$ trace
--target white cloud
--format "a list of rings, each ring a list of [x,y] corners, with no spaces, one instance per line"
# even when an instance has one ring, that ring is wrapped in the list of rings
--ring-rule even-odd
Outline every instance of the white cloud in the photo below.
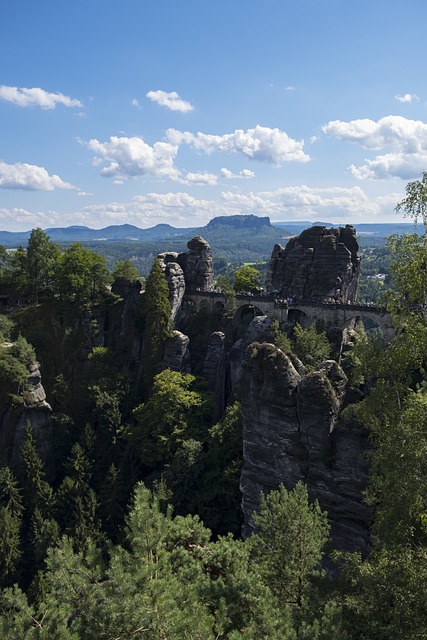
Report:
[[[400,116],[388,116],[376,121],[366,119],[356,120],[348,122],[332,121],[322,127],[323,132],[341,140],[358,143],[367,150],[379,150],[387,147],[390,151],[373,159],[366,159],[365,164],[359,167],[352,164],[349,168],[352,174],[359,179],[384,179],[396,177],[406,179],[418,176],[426,168],[427,154],[427,124],[421,121],[408,119]]]
[[[39,212],[30,212],[23,209],[0,209],[0,228],[17,229],[26,229],[34,227],[63,226],[73,224],[85,224],[93,228],[100,228],[110,224],[130,223],[140,227],[150,227],[161,222],[167,222],[177,227],[202,226],[215,216],[252,213],[256,215],[269,216],[272,221],[291,219],[313,220],[324,219],[335,224],[351,223],[364,221],[369,222],[394,218],[394,204],[402,199],[402,193],[390,193],[372,198],[361,187],[345,188],[337,187],[313,188],[303,185],[268,191],[243,194],[224,191],[219,199],[203,199],[195,197],[186,192],[152,193],[137,196],[128,202],[114,202],[89,205],[76,211],[65,214],[53,211]]]
[[[167,92],[160,90],[146,92],[146,97],[152,101],[173,111],[179,111],[184,113],[194,110],[194,106],[189,102],[180,98],[179,94],[176,92]]]
[[[226,168],[221,168],[220,173],[221,177],[225,179],[238,179],[243,178],[247,179],[252,178],[256,175],[254,171],[247,169],[240,170],[239,173],[234,173],[230,170]]]
[[[18,163],[11,165],[4,162],[0,162],[0,188],[9,189],[18,189],[39,191],[51,191],[56,188],[63,189],[77,189],[72,184],[64,182],[58,175],[49,175],[47,171],[42,167],[25,163]]]
[[[380,155],[372,160],[366,159],[364,165],[357,167],[354,165],[350,165],[349,170],[355,177],[361,180],[371,179],[369,180],[387,179],[395,177],[405,180],[409,180],[420,175],[427,165],[427,149],[424,153],[409,154],[401,152],[391,153]]]
[[[137,99],[132,99],[131,101],[131,105],[139,109],[141,109],[139,102]]]
[[[148,145],[141,137],[121,137],[111,136],[109,142],[102,143],[95,139],[88,140],[87,146],[96,154],[94,160],[95,166],[107,162],[108,164],[100,171],[103,176],[115,178],[115,182],[125,179],[145,176],[166,177],[177,181],[180,177],[179,171],[174,165],[174,159],[178,150],[178,146],[165,142],[157,142],[152,146]]]
[[[411,103],[415,101],[419,101],[419,97],[415,94],[407,93],[403,95],[397,95],[395,96],[395,100],[400,103]]]
[[[218,180],[216,175],[211,173],[205,172],[188,172],[185,176],[179,180],[180,183],[185,184],[192,185],[190,184],[199,185],[216,185]]]
[[[269,163],[278,166],[285,162],[308,162],[311,158],[303,152],[304,140],[298,141],[290,138],[286,132],[275,128],[274,129],[258,125],[254,128],[246,130],[235,130],[232,134],[216,135],[201,133],[182,132],[175,129],[168,129],[166,133],[169,142],[176,145],[187,144],[199,151],[208,154],[215,152],[240,153],[251,159]]]
[[[46,109],[53,109],[58,105],[62,105],[68,107],[83,107],[83,105],[79,100],[71,98],[60,93],[51,93],[39,88],[21,88],[10,86],[0,85],[0,100],[10,102],[22,107],[30,107],[37,106]]]

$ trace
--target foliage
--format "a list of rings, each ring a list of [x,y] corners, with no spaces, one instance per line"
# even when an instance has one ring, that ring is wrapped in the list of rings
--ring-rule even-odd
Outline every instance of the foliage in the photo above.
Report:
[[[330,357],[331,347],[325,332],[318,332],[314,323],[309,329],[304,329],[298,324],[296,324],[293,331],[294,352],[309,369],[313,369],[322,362]]]
[[[171,319],[171,306],[169,300],[169,290],[166,277],[161,267],[160,261],[156,259],[153,264],[151,271],[147,278],[145,287],[144,300],[144,312],[146,319],[146,327],[148,335],[148,342],[149,346],[148,353],[152,368],[162,359],[165,340],[170,336],[172,330]]]
[[[56,291],[62,300],[69,303],[73,302],[79,305],[89,302],[97,302],[105,291],[109,278],[105,260],[102,256],[88,249],[84,248],[81,243],[77,242],[67,247],[59,257],[55,278],[55,285]]]
[[[252,292],[260,290],[260,274],[258,270],[248,265],[245,265],[235,271],[234,276],[234,288],[236,292]]]
[[[299,482],[291,493],[282,485],[267,495],[261,494],[260,499],[259,513],[254,513],[253,518],[254,524],[260,530],[250,539],[253,558],[263,575],[279,598],[281,603],[300,608],[305,606],[308,590],[314,577],[319,575],[319,565],[324,553],[324,547],[328,539],[329,531],[326,513],[321,511],[318,501],[309,504],[307,487]]]
[[[401,202],[396,205],[395,210],[398,214],[403,211],[404,215],[412,218],[416,225],[420,219],[423,224],[426,232],[427,228],[427,172],[423,171],[421,180],[418,180],[410,182],[406,185],[406,197]]]
[[[389,308],[396,314],[402,310],[414,310],[427,307],[427,237],[414,234],[406,234],[402,236],[391,236],[388,240],[388,244],[393,260],[390,270],[396,289],[393,293],[389,292]]]
[[[11,340],[13,330],[15,326],[14,321],[8,316],[0,314],[0,342],[7,341]]]
[[[32,230],[28,243],[27,250],[27,263],[28,281],[33,291],[35,304],[39,303],[39,292],[50,284],[53,277],[54,267],[59,256],[59,250],[54,243],[52,243],[46,233],[40,227]]]
[[[203,423],[202,418],[204,407],[204,402],[200,393],[191,389],[196,378],[190,374],[184,374],[168,369],[155,376],[153,387],[153,394],[147,402],[137,407],[134,411],[137,422],[137,426],[132,436],[142,461],[149,467],[158,463],[169,461],[183,441],[192,438],[203,436]]]
[[[275,318],[271,323],[270,329],[271,335],[271,341],[280,349],[285,353],[293,353],[293,346],[291,341],[287,334],[281,331],[279,321]]]
[[[362,561],[358,554],[339,554],[337,558],[341,576],[337,583],[342,601],[343,623],[344,636],[357,640],[369,640],[373,638],[380,640],[422,640],[427,637],[427,615],[424,595],[427,587],[427,551],[425,546],[415,546],[409,543],[375,551],[370,558]]]
[[[137,269],[132,261],[128,259],[116,263],[111,275],[112,282],[119,278],[123,278],[132,282],[140,281],[141,277]]]

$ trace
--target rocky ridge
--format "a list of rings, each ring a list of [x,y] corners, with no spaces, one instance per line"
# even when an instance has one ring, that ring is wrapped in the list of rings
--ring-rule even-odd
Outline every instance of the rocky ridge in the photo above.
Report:
[[[343,228],[328,228],[321,226],[312,227],[304,231],[297,237],[290,239],[285,248],[278,244],[275,244],[266,274],[266,288],[268,292],[277,291],[282,298],[320,299],[330,299],[345,303],[355,301],[360,271],[360,259],[355,227],[348,225]]]
[[[363,501],[363,492],[367,484],[368,465],[366,455],[368,448],[367,432],[357,424],[340,422],[339,417],[345,402],[348,386],[346,375],[335,361],[327,361],[312,372],[297,371],[290,358],[272,343],[251,343],[245,352],[241,382],[242,394],[244,465],[241,476],[242,506],[244,517],[243,533],[246,537],[253,531],[252,512],[257,509],[260,491],[266,493],[283,483],[290,490],[301,480],[307,485],[310,497],[319,500],[321,507],[327,511],[335,546],[343,549],[367,551],[369,543],[370,510]]]

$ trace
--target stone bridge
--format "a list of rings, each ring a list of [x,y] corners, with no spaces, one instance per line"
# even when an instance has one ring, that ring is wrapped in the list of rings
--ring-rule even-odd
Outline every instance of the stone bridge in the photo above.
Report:
[[[344,329],[359,321],[369,320],[372,325],[381,329],[385,342],[388,343],[394,335],[394,330],[391,315],[382,308],[363,304],[318,303],[302,301],[290,304],[268,295],[259,295],[237,294],[234,301],[235,311],[235,316],[238,320],[246,310],[250,310],[256,315],[265,315],[278,319],[282,327],[287,323],[298,323],[305,328],[310,327],[313,323],[326,330],[333,328]],[[224,308],[231,303],[223,293],[212,291],[190,291],[185,293],[185,299],[198,310],[203,306],[213,311],[216,307]]]

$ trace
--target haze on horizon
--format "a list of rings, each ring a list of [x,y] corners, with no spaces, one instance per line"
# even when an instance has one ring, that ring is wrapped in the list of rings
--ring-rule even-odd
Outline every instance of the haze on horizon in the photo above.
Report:
[[[147,3],[125,0],[119,4],[107,0],[100,6],[78,0],[68,5],[45,0],[34,4],[7,3],[2,11],[0,50],[4,63],[0,81],[0,229],[12,231],[78,225],[94,228],[126,223],[145,228],[164,222],[177,227],[202,226],[215,216],[253,213],[275,221],[298,220],[327,220],[335,224],[402,221],[393,208],[402,198],[407,181],[418,179],[427,167],[427,91],[424,80],[426,6],[417,0],[363,1],[344,8],[338,0],[321,3],[311,0],[294,3],[280,0],[197,3],[192,0],[173,3],[162,0]]]

